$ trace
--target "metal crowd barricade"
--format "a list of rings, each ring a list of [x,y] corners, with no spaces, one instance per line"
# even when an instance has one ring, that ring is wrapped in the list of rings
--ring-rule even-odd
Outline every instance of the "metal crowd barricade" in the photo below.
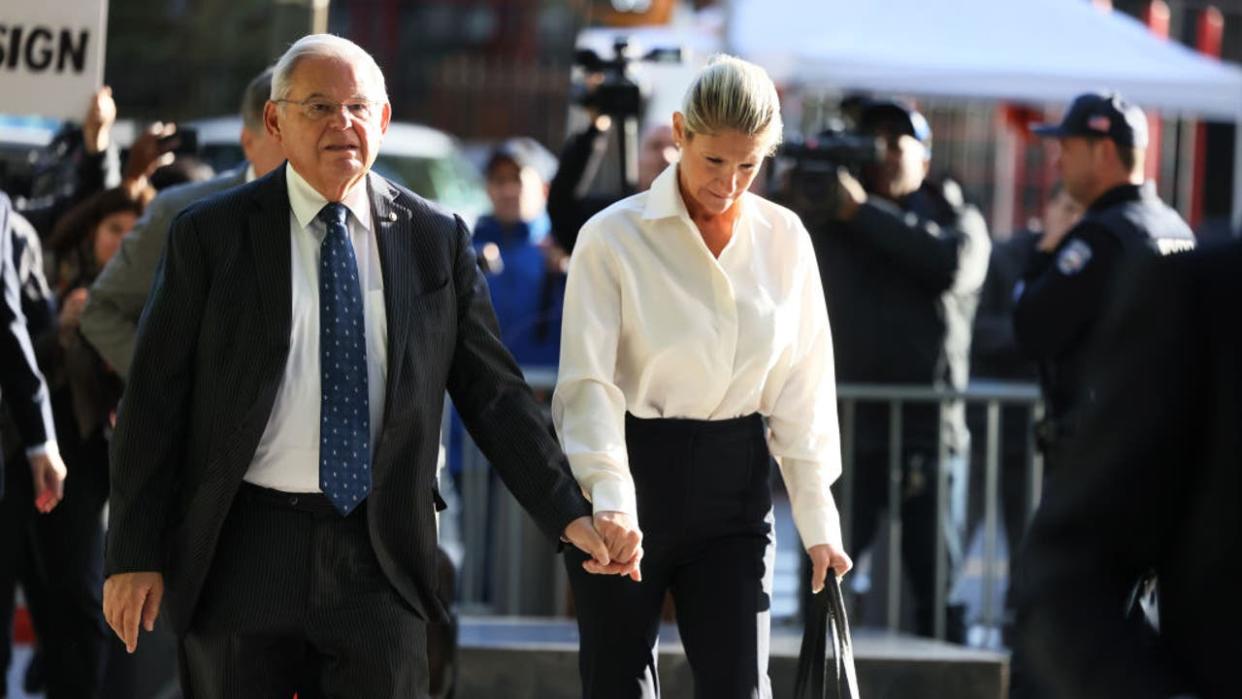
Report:
[[[462,438],[461,451],[460,492],[456,493],[458,502],[459,532],[462,559],[458,577],[459,603],[465,613],[537,616],[565,614],[568,580],[555,549],[494,474],[487,459],[467,433]],[[555,386],[556,372],[552,369],[523,367],[525,377],[532,390],[550,395]],[[447,441],[448,420],[446,415],[444,434]]]
[[[1043,415],[1038,388],[1031,384],[1007,382],[972,382],[965,391],[919,386],[860,384],[838,384],[837,390],[840,407],[843,467],[840,510],[847,543],[850,539],[850,524],[854,504],[855,430],[857,406],[861,403],[880,403],[889,405],[888,545],[886,555],[888,574],[886,626],[895,630],[901,623],[901,513],[903,405],[919,403],[939,404],[942,413],[959,400],[968,406],[982,404],[986,412],[985,435],[972,435],[972,440],[985,439],[984,520],[984,583],[982,593],[982,622],[993,629],[999,624],[998,601],[994,597],[998,551],[1001,430],[1001,406],[1010,405],[1028,406],[1035,421]],[[567,581],[559,558],[509,492],[493,476],[486,459],[467,435],[463,440],[460,502],[461,542],[464,556],[459,577],[460,601],[464,609],[477,613],[520,615],[564,613]],[[945,607],[949,592],[948,554],[944,536],[935,537],[936,637],[944,638],[946,626]],[[949,506],[948,450],[940,433],[936,520],[940,527]],[[1038,502],[1043,466],[1041,457],[1028,440],[1026,476],[1029,514]],[[556,383],[554,369],[524,369],[530,387],[550,395]]]
[[[886,595],[886,626],[893,630],[899,629],[901,617],[901,528],[903,408],[908,403],[938,404],[942,415],[959,401],[966,405],[982,404],[986,409],[984,503],[984,579],[981,604],[983,625],[994,628],[998,625],[998,604],[994,597],[998,556],[1000,457],[1001,440],[1000,423],[1002,405],[1022,405],[1031,407],[1032,420],[1041,419],[1043,408],[1038,388],[1031,384],[1010,382],[976,381],[963,391],[926,386],[874,384],[840,384],[837,389],[840,406],[843,463],[841,516],[846,542],[850,540],[852,519],[857,407],[858,403],[881,403],[889,406],[888,483],[886,515],[888,539],[886,557],[888,576]],[[934,633],[937,638],[945,637],[949,574],[945,535],[935,536],[935,600]],[[935,526],[941,527],[949,507],[949,457],[942,430],[938,430]],[[1028,440],[1026,475],[1029,515],[1039,501],[1043,467],[1042,459],[1032,440]],[[972,435],[973,441],[982,435]]]

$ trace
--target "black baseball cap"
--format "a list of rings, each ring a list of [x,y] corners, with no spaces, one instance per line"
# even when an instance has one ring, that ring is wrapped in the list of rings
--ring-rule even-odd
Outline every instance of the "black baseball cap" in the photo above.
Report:
[[[932,133],[928,120],[919,111],[906,103],[894,100],[865,100],[859,107],[857,122],[859,129],[865,132],[869,132],[881,124],[890,124],[896,126],[904,133],[913,137],[930,149]]]
[[[1060,124],[1042,124],[1032,127],[1032,132],[1042,136],[1058,138],[1076,136],[1091,138],[1109,138],[1122,147],[1145,148],[1148,143],[1147,121],[1144,112],[1137,106],[1129,103],[1117,93],[1086,93],[1076,97],[1065,114]]]

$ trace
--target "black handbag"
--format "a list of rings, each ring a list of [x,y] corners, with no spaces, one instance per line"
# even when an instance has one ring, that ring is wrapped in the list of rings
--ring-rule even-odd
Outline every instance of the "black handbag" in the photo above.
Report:
[[[811,596],[797,668],[794,699],[859,699],[859,693],[848,621],[839,580],[830,571],[824,589]]]

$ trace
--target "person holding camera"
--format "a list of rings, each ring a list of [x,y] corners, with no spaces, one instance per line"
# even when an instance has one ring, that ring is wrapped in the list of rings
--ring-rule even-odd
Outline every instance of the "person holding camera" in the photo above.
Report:
[[[697,75],[671,125],[681,158],[656,178],[649,190],[622,200],[591,219],[582,230],[569,268],[559,380],[552,402],[553,420],[576,479],[592,502],[596,522],[610,543],[612,561],[642,561],[632,578],[587,575],[599,567],[584,556],[566,551],[566,563],[577,607],[581,640],[579,664],[585,697],[657,697],[656,644],[665,595],[672,592],[681,637],[694,674],[696,697],[771,697],[767,673],[774,548],[770,471],[775,456],[789,489],[794,519],[814,566],[812,587],[821,590],[830,571],[843,576],[853,565],[842,544],[837,511],[829,486],[841,471],[831,333],[810,236],[795,213],[746,191],[783,132],[776,89],[763,69],[738,59],[720,55]]]
[[[860,104],[856,122],[859,132],[880,142],[881,158],[860,168],[861,179],[838,167],[831,182],[831,211],[813,237],[837,336],[836,370],[842,381],[962,390],[966,387],[973,320],[986,272],[991,245],[984,219],[976,208],[966,203],[955,182],[928,180],[932,133],[923,114],[896,101],[870,101]],[[969,437],[962,404],[955,402],[942,411],[938,404],[907,403],[902,412],[901,503],[903,563],[914,594],[916,632],[930,636],[934,633],[936,536],[945,533],[951,572],[961,553]],[[886,403],[862,402],[856,412],[854,491],[851,548],[863,551],[874,542],[880,511],[887,506],[889,475],[889,409]],[[953,502],[943,522],[936,522],[938,476],[942,469],[950,469]],[[965,635],[961,606],[949,608],[947,636],[958,641]],[[950,462],[940,463],[942,439]]]

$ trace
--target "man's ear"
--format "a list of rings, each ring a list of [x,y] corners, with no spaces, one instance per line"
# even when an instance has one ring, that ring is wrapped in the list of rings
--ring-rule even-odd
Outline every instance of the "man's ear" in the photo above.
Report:
[[[391,104],[386,101],[383,106],[380,122],[380,133],[385,135],[390,125],[392,113]]]
[[[280,141],[281,137],[280,125],[277,116],[278,105],[273,101],[269,100],[265,105],[264,110],[264,125],[267,132],[270,136]]]

